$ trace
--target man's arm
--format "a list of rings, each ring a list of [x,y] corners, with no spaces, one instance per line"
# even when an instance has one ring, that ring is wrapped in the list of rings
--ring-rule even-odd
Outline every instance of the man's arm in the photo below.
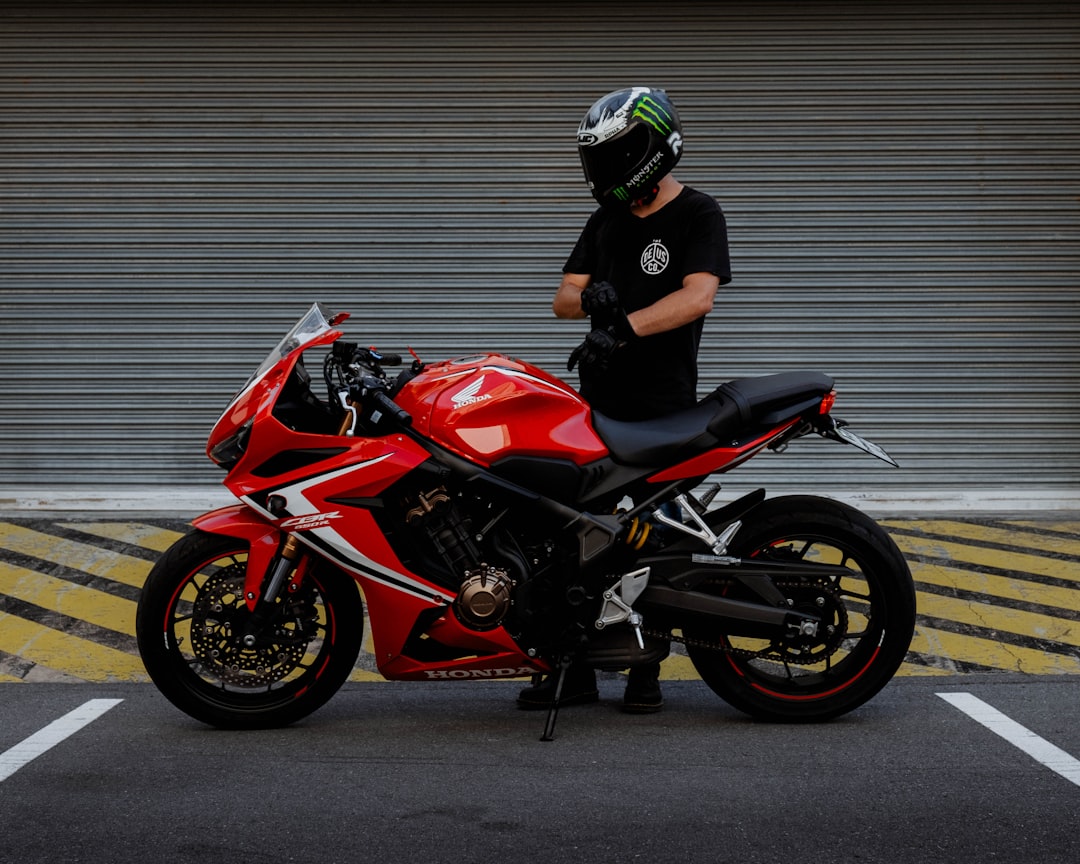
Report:
[[[636,335],[641,337],[669,331],[694,321],[711,312],[720,281],[716,275],[706,272],[698,272],[684,276],[682,288],[662,298],[652,305],[628,314],[627,318]]]
[[[627,318],[636,336],[647,336],[675,329],[708,314],[712,309],[719,286],[719,278],[710,272],[691,273],[683,278],[683,287],[647,307],[629,314]],[[552,304],[555,317],[570,319],[581,319],[587,317],[581,308],[581,295],[591,282],[589,274],[564,274]]]
[[[586,317],[586,313],[581,309],[581,295],[591,282],[591,276],[587,274],[580,274],[566,273],[563,277],[552,304],[555,317],[567,319],[581,319]]]

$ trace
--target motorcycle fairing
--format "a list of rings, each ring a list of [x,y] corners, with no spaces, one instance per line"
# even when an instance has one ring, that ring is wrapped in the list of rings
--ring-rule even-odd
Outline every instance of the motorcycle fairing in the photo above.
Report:
[[[331,316],[321,304],[316,303],[308,311],[288,332],[236,395],[216,422],[208,438],[206,451],[213,461],[215,447],[242,434],[243,427],[260,414],[271,410],[290,373],[305,349],[334,342],[344,334],[330,323],[341,323],[348,315]]]

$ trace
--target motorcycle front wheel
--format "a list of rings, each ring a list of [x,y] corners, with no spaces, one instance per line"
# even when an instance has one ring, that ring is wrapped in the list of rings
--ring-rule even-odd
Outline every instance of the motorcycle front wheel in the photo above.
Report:
[[[144,586],[137,609],[136,632],[140,654],[153,682],[169,701],[195,719],[217,727],[239,729],[271,728],[291,724],[322,706],[347,679],[360,652],[363,634],[363,606],[356,583],[337,569],[313,560],[298,589],[281,599],[269,622],[251,635],[244,629],[251,616],[243,596],[249,548],[244,540],[194,530],[176,542],[153,567]]]
[[[773,578],[791,608],[819,615],[822,622],[813,638],[800,634],[770,641],[717,633],[707,626],[686,627],[684,631],[689,656],[707,686],[734,707],[762,721],[809,722],[829,720],[857,708],[881,690],[899,668],[911,643],[915,620],[915,592],[909,569],[896,544],[878,524],[862,513],[839,502],[812,496],[790,496],[765,501],[746,514],[727,554],[766,561],[816,562],[847,568],[848,575],[793,579]],[[716,593],[739,599],[761,601],[737,582],[712,587]]]

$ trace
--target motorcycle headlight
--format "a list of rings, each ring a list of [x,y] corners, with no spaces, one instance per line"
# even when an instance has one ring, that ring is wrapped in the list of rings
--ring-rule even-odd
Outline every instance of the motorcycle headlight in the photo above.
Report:
[[[238,462],[245,452],[253,424],[254,417],[242,425],[235,433],[211,448],[208,454],[212,461],[229,471]]]

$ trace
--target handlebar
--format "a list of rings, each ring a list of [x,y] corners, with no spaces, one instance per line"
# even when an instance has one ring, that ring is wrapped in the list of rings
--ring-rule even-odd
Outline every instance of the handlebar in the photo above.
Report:
[[[360,347],[358,343],[339,340],[333,344],[332,353],[335,358],[350,364],[355,363],[376,368],[380,366],[402,366],[402,358],[400,354],[382,353],[373,348]]]
[[[396,404],[386,391],[387,387],[386,383],[383,379],[372,376],[366,376],[350,385],[350,398],[357,403],[365,403],[374,409],[371,413],[372,422],[378,423],[384,415],[400,426],[407,427],[412,424],[412,417],[407,411]]]
[[[381,365],[390,366],[398,366],[402,365],[402,358],[400,354],[388,353],[384,354],[372,349],[361,349],[366,353],[371,362]]]
[[[360,418],[355,409],[361,408],[368,421],[375,426],[388,420],[402,429],[412,425],[412,417],[407,411],[396,404],[388,394],[389,387],[381,366],[401,365],[402,359],[399,354],[383,354],[372,348],[362,348],[356,342],[336,341],[324,364],[324,375],[332,401],[341,403],[347,414],[352,411],[352,420],[345,419],[346,434],[353,435]]]
[[[412,422],[412,417],[407,411],[399,406],[382,390],[377,390],[372,395],[373,402],[380,408],[398,424],[404,427],[410,426]]]

